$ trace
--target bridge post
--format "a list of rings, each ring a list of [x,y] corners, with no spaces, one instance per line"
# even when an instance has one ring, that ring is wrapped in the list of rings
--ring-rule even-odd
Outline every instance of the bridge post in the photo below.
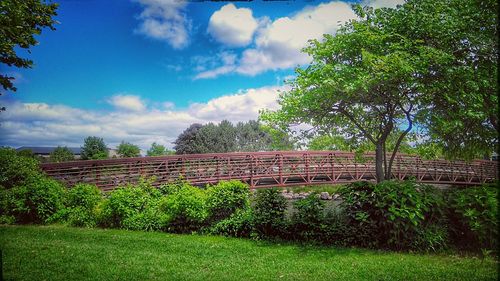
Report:
[[[279,155],[278,153],[279,161],[279,185],[284,185],[283,178],[283,155],[281,152]]]
[[[254,182],[253,176],[254,174],[254,157],[252,154],[250,157],[250,187],[253,188],[255,187]]]
[[[220,180],[220,164],[219,157],[217,156],[213,157],[215,158],[216,164],[216,177],[218,183]]]
[[[304,154],[305,160],[306,179],[306,182],[309,183],[310,183],[310,179],[309,162],[309,153],[305,153],[307,154]]]

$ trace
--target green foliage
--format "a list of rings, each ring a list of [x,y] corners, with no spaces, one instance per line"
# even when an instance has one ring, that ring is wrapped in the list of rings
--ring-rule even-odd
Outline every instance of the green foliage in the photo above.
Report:
[[[98,137],[92,136],[88,136],[90,137],[85,138],[83,148],[82,146],[81,155],[81,159],[83,160],[100,159],[104,159],[108,158],[109,153],[108,149],[105,144],[103,139]]]
[[[148,150],[146,155],[149,156],[154,156],[171,155],[176,153],[173,151],[171,151],[165,148],[165,146],[158,144],[155,142],[151,144],[151,148]]]
[[[117,148],[117,154],[122,157],[126,158],[127,157],[139,157],[140,155],[140,148],[136,145],[126,142],[122,141],[118,147]]]
[[[383,24],[392,32],[403,35],[416,44],[422,44],[430,52],[437,55],[436,59],[430,67],[431,71],[421,76],[425,86],[421,88],[426,96],[426,104],[421,121],[428,130],[428,134],[444,148],[443,152],[449,156],[459,158],[469,158],[482,157],[498,150],[498,141],[499,131],[498,118],[499,114],[498,97],[498,1],[492,0],[479,1],[471,0],[409,0],[399,9],[391,13],[393,15]]]
[[[477,249],[478,247],[496,250],[498,246],[498,185],[491,184],[475,187],[471,187],[451,192],[450,196],[450,220],[452,228],[451,233],[452,237],[461,248],[468,248]]]
[[[3,67],[31,68],[34,62],[29,59],[21,58],[15,52],[23,49],[29,52],[30,47],[39,44],[33,35],[40,35],[44,28],[49,28],[54,31],[54,26],[57,22],[52,18],[57,15],[56,10],[59,4],[53,3],[47,3],[41,0],[2,0],[0,3],[0,61]],[[4,74],[0,74],[0,84],[5,91],[17,91],[12,82],[15,78]],[[0,111],[4,109],[3,106]]]
[[[279,96],[280,109],[276,111],[264,111],[259,118],[272,126],[288,129],[299,123],[309,124],[317,131],[325,131],[334,135],[372,144],[377,152],[375,159],[377,181],[388,179],[391,173],[393,158],[388,156],[388,161],[384,161],[385,152],[396,153],[412,128],[421,98],[419,87],[421,86],[417,77],[422,73],[429,71],[428,67],[434,57],[423,47],[414,44],[403,36],[394,32],[390,32],[380,23],[391,14],[387,12],[374,12],[362,10],[364,14],[357,20],[350,21],[338,30],[335,36],[326,34],[322,41],[311,40],[309,46],[302,50],[313,58],[312,63],[305,69],[296,69],[297,76],[291,83],[291,89]],[[396,139],[391,150],[389,139]]]
[[[174,149],[176,152],[176,154],[191,154],[198,153],[194,145],[194,143],[196,140],[198,132],[203,126],[203,125],[197,123],[193,123],[195,124],[192,124],[179,135],[174,143],[175,144]]]
[[[50,155],[50,162],[63,162],[75,160],[74,155],[71,150],[66,147],[62,147],[58,146]]]
[[[291,227],[292,232],[296,239],[304,241],[322,241],[322,234],[325,220],[324,213],[324,202],[319,198],[318,194],[312,193],[304,199],[301,199],[294,202],[295,211],[292,216]]]
[[[25,180],[22,185],[18,185],[9,189],[2,189],[0,193],[0,205],[1,213],[12,218],[15,218],[15,222],[24,224],[29,223],[43,224],[49,222],[49,218],[58,211],[63,208],[63,201],[65,189],[59,182],[41,175],[36,175]]]
[[[227,218],[217,222],[208,230],[211,234],[227,236],[239,237],[243,237],[248,238],[252,236],[253,230],[253,216],[252,209],[247,207],[248,208],[238,209]]]
[[[412,243],[411,248],[416,249],[422,251],[428,251],[435,252],[447,248],[449,244],[449,238],[447,225],[437,224],[430,224],[420,229],[417,229],[415,238]]]
[[[68,225],[80,227],[94,227],[97,223],[97,207],[103,199],[103,196],[101,192],[95,185],[83,184],[78,184],[66,191],[64,202],[65,207],[56,213],[51,219],[53,221],[61,221],[67,223]]]
[[[285,228],[286,228],[286,219],[285,215],[286,207],[286,199],[280,194],[279,189],[264,189],[258,191],[253,208],[255,230],[258,236],[264,238],[276,238],[282,236]]]
[[[18,186],[22,185],[26,180],[38,175],[41,171],[39,167],[39,162],[35,159],[31,157],[19,155],[14,149],[1,147],[0,150],[0,189],[6,189],[10,188],[14,186]]]
[[[275,150],[278,144],[283,146],[289,143],[288,138],[284,136],[277,137],[268,130],[261,126],[258,121],[251,120],[245,123],[240,122],[235,126],[227,120],[224,120],[218,124],[209,123],[205,125],[197,124],[193,124],[182,133],[179,136],[175,142],[175,149],[177,154],[210,153],[220,153],[240,151],[264,151]]]
[[[385,181],[375,185],[365,182],[354,183],[340,191],[343,197],[342,207],[345,211],[351,225],[357,230],[354,234],[357,240],[357,244],[364,246],[379,246],[397,249],[408,249],[414,246],[413,241],[418,238],[418,234],[428,234],[428,231],[420,231],[428,226],[438,224],[443,224],[444,212],[444,200],[442,194],[431,186],[419,184],[411,181],[400,182],[396,181]],[[371,238],[369,243],[364,239]]]
[[[168,230],[175,232],[189,232],[199,230],[209,215],[206,205],[207,196],[205,190],[183,183],[185,184],[175,184],[170,187],[164,187],[162,188],[168,192],[167,196],[163,197],[159,205],[160,210],[168,216]]]
[[[222,181],[215,185],[211,186],[207,189],[207,198],[206,205],[208,209],[209,215],[211,221],[217,221],[225,219],[232,215],[236,210],[245,208],[249,206],[249,186],[246,184],[236,180],[232,180],[230,181]]]
[[[273,140],[272,136],[262,128],[259,122],[254,120],[251,120],[247,122],[239,122],[236,126],[236,151],[247,152],[267,151],[272,150],[272,146]]]
[[[131,185],[113,190],[97,208],[99,224],[105,227],[112,227],[139,230],[157,230],[164,229],[167,218],[159,209],[159,205],[162,198],[160,191],[151,186],[151,181],[141,179],[141,181],[135,186]]]

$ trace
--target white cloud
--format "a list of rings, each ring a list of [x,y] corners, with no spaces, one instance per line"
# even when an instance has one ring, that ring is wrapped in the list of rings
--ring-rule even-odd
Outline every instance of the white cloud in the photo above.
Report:
[[[139,17],[141,22],[135,31],[148,37],[158,40],[167,42],[174,48],[179,49],[188,45],[189,41],[189,32],[191,28],[191,24],[183,10],[187,3],[181,0],[137,0],[144,8]]]
[[[324,34],[335,34],[340,26],[350,20],[356,18],[355,14],[352,10],[350,4],[345,2],[334,1],[332,2],[319,4],[318,6],[310,6],[305,8],[292,16],[278,18],[273,21],[265,19],[258,19],[261,23],[268,21],[257,29],[253,47],[244,50],[236,62],[231,64],[221,63],[216,67],[202,69],[195,77],[196,79],[209,78],[214,78],[221,75],[231,73],[237,73],[245,75],[253,76],[269,70],[289,69],[301,65],[307,64],[311,61],[309,56],[301,52],[301,49],[307,46],[308,39],[321,39]],[[393,7],[404,2],[401,0],[367,0],[361,5],[369,5],[377,8],[384,7]]]
[[[123,95],[119,94],[111,97],[108,101],[108,103],[121,110],[140,111],[144,111],[146,108],[145,102],[138,96],[132,95]]]
[[[214,12],[210,18],[207,31],[215,40],[226,45],[234,47],[242,47],[251,43],[254,33],[258,26],[258,21],[253,17],[251,9],[245,8],[236,8],[235,4],[230,3],[222,7],[219,11]]]
[[[382,7],[391,8],[396,8],[398,4],[399,5],[402,5],[404,2],[404,0],[367,0],[362,3],[363,6],[370,6],[374,8],[384,8]]]
[[[198,57],[193,61],[196,64],[195,68],[200,72],[194,77],[194,80],[201,79],[215,78],[220,75],[232,72],[235,70],[237,57],[234,53],[228,52],[222,52],[217,55],[215,59],[207,57]],[[216,67],[218,61],[222,61],[220,66]],[[209,71],[205,69],[210,68]]]
[[[60,145],[81,147],[84,138],[88,136],[96,136],[103,137],[108,146],[115,147],[123,140],[139,145],[145,152],[154,141],[171,148],[177,136],[192,123],[198,123],[219,122],[224,119],[234,122],[245,121],[258,118],[258,110],[263,108],[276,109],[277,103],[278,91],[286,88],[276,86],[251,89],[213,99],[205,103],[195,103],[184,109],[175,109],[172,102],[158,103],[158,107],[143,111],[127,110],[116,110],[108,112],[81,109],[60,105],[52,105],[44,103],[22,103],[18,102],[6,104],[7,110],[2,115],[0,145],[18,146],[55,146]]]

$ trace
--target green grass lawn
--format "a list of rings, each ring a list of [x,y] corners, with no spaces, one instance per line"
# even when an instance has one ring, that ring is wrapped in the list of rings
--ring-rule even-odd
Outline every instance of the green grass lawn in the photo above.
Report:
[[[58,226],[0,226],[0,240],[3,258],[3,276],[5,280],[497,280],[498,275],[497,268],[498,264],[495,260],[470,257],[383,252],[355,249],[345,249],[273,244],[248,240],[219,237],[191,235],[179,235],[118,230],[92,229],[83,229]]]

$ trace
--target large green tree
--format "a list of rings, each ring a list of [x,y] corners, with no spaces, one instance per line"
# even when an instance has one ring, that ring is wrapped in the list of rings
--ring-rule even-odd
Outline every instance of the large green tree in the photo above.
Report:
[[[443,59],[440,64],[433,64],[431,71],[422,74],[421,78],[425,86],[421,90],[425,93],[426,103],[420,121],[433,141],[437,141],[444,147],[443,151],[450,156],[471,158],[490,154],[498,145],[499,126],[498,121],[499,114],[498,97],[498,0],[409,0],[398,9],[391,12],[391,17],[384,18],[382,24],[391,32],[404,36],[415,43],[421,44],[437,53],[440,52]]]
[[[95,136],[90,136],[86,138],[85,138],[83,147],[81,149],[81,159],[83,160],[100,159],[104,159],[108,158],[109,154],[109,151],[103,139]]]
[[[203,126],[204,125],[197,123],[193,123],[195,124],[192,124],[180,134],[177,138],[174,143],[175,144],[174,149],[176,152],[176,154],[189,154],[200,153],[196,151],[195,143],[198,133],[198,132]]]
[[[246,152],[265,151],[272,150],[273,140],[271,134],[263,129],[259,122],[254,120],[251,120],[247,122],[239,122],[236,126],[236,141],[237,151]]]
[[[443,58],[439,54],[421,44],[416,44],[410,40],[386,28],[382,23],[392,16],[392,9],[374,10],[370,8],[363,9],[359,6],[354,7],[360,19],[349,22],[338,31],[336,35],[325,35],[322,41],[314,40],[303,50],[312,57],[312,62],[306,69],[297,69],[297,78],[291,82],[292,89],[282,94],[279,99],[280,109],[274,112],[264,110],[261,119],[272,124],[290,125],[302,123],[309,124],[313,129],[329,131],[336,135],[362,139],[372,143],[375,148],[375,169],[378,182],[390,178],[392,166],[397,152],[408,133],[412,131],[421,103],[421,88],[420,77],[424,74]],[[392,149],[388,151],[387,142],[391,137],[396,140]]]
[[[117,154],[121,157],[125,158],[132,157],[139,157],[140,155],[140,149],[137,145],[131,144],[132,143],[122,141],[118,147],[117,148]]]
[[[177,154],[210,153],[242,152],[259,151],[269,151],[284,147],[286,148],[291,147],[291,143],[289,139],[286,135],[272,133],[273,131],[265,128],[257,121],[251,120],[247,122],[240,122],[235,126],[227,120],[223,120],[218,124],[210,123],[203,125],[197,124],[193,124],[180,135],[175,142],[175,149]]]
[[[158,144],[155,142],[154,141],[151,145],[150,149],[148,150],[147,151],[146,155],[149,156],[155,156],[170,155],[175,154],[175,152],[167,149],[166,147],[160,144]]]
[[[45,27],[54,30],[54,26],[57,22],[52,18],[57,15],[56,11],[58,4],[42,0],[2,0],[0,3],[0,63],[8,67],[29,68],[33,67],[33,61],[26,58],[19,57],[16,51],[23,49],[28,50],[38,43],[34,36],[40,34]],[[3,91],[17,91],[13,84],[14,77],[8,75],[4,73],[0,73],[0,85],[4,88],[0,92],[0,96]]]

